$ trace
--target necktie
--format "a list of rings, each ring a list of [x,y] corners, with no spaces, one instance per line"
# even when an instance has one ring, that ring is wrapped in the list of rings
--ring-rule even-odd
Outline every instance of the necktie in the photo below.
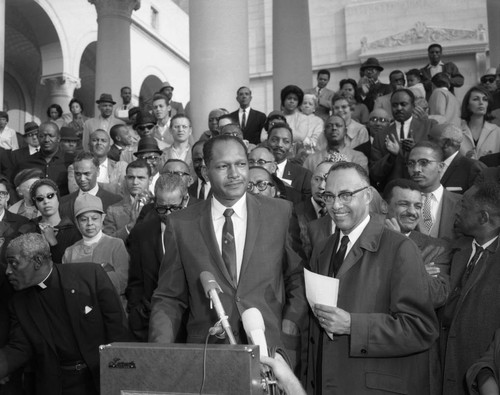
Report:
[[[235,285],[237,283],[236,260],[236,252],[233,223],[231,217],[234,213],[234,209],[226,209],[223,214],[225,218],[225,222],[222,231],[222,257],[228,271]]]
[[[423,223],[425,228],[427,232],[428,235],[433,225],[431,211],[431,204],[432,194],[428,193],[430,194],[425,194],[425,197],[423,211]]]
[[[317,93],[317,94],[318,99],[321,93],[322,89],[322,88],[318,88]]]
[[[404,130],[404,122],[401,122],[400,133],[400,140],[401,140],[405,139]]]
[[[205,199],[205,195],[206,183],[207,182],[203,181],[202,180],[201,185],[198,198],[201,199]]]
[[[343,263],[347,249],[347,246],[349,242],[349,237],[347,236],[343,236],[341,240],[340,247],[336,253],[334,254],[332,259],[330,263],[329,272],[329,276],[334,276],[335,278],[339,270]],[[340,238],[340,234],[339,232],[339,236]]]
[[[241,124],[241,128],[244,129],[246,125],[246,111],[247,110],[243,109],[242,120]]]
[[[319,211],[320,218],[321,217],[323,217],[327,215],[328,211],[329,210],[325,207],[322,207]]]
[[[462,277],[461,284],[462,289],[466,284],[476,265],[481,257],[481,255],[484,251],[484,249],[476,243],[474,243],[476,248],[476,250],[472,258],[468,264],[464,273]]]

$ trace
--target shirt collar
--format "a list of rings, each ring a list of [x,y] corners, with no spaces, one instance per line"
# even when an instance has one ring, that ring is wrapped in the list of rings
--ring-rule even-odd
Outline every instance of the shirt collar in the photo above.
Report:
[[[47,284],[45,284],[45,283],[50,276],[53,270],[53,266],[50,271],[46,277],[39,283],[36,285],[42,289],[46,289],[47,288]]]
[[[458,154],[460,152],[458,151],[457,151],[449,157],[442,162],[446,165],[447,168]]]
[[[228,208],[221,203],[212,195],[212,200],[211,204],[212,210],[212,216],[213,220],[217,220],[223,217],[224,211]],[[235,215],[242,219],[246,217],[246,192],[237,202],[230,207],[234,210],[234,215]]]
[[[280,178],[284,177],[284,168],[285,168],[287,163],[287,159],[286,158],[283,162],[279,163],[277,163],[277,167],[278,169],[277,173],[281,175]]]
[[[311,195],[311,199],[310,197],[313,206],[315,210],[317,215],[319,215],[322,208],[314,199]]]
[[[429,195],[433,195],[437,202],[440,202],[442,198],[444,192],[444,188],[440,183],[438,187],[435,191],[429,192]]]
[[[411,117],[404,121],[404,124],[405,128],[410,125],[413,118],[412,115]],[[396,130],[399,134],[399,132],[401,126],[401,122],[395,120]]]
[[[79,192],[79,196],[80,196],[86,193],[91,195],[96,196],[96,195],[99,190],[99,186],[97,182],[96,185],[96,186],[90,190],[86,192],[83,192],[80,188]]]
[[[246,109],[245,107],[245,113],[248,114],[249,114],[251,108],[249,105]],[[243,111],[243,110],[240,106],[239,111],[240,115]]]
[[[106,158],[99,166],[100,168],[104,168],[107,169],[108,167],[108,165],[109,161],[107,157]]]
[[[440,60],[438,64],[434,66],[429,63],[427,67],[429,69],[441,66],[441,67],[444,66],[444,63],[441,61]]]
[[[356,241],[357,241],[368,224],[370,219],[370,215],[367,215],[367,217],[347,235],[352,246],[353,245],[354,245]],[[340,231],[340,240],[345,235],[343,231]]]
[[[483,248],[484,249],[486,249],[491,245],[497,240],[499,236],[497,235],[482,245],[479,246]],[[473,247],[474,251],[475,250],[475,246],[480,244],[475,240],[477,239],[474,239],[472,243]]]

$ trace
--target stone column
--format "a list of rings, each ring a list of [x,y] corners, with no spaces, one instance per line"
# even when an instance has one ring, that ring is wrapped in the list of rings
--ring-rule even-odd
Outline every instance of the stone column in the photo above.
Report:
[[[42,76],[41,80],[41,84],[47,86],[49,91],[49,97],[48,101],[52,104],[59,104],[62,108],[64,113],[68,113],[69,109],[68,105],[74,94],[74,90],[80,88],[80,79],[75,77],[66,75],[61,75],[57,76],[51,75],[53,76]]]
[[[0,29],[2,30],[0,33],[0,110],[4,110],[4,76],[5,66],[4,68],[5,62],[5,39],[6,31],[5,33],[6,28],[5,21],[5,1],[0,1]]]
[[[235,111],[238,105],[235,99],[237,89],[241,86],[248,86],[249,82],[248,8],[248,0],[189,0],[190,34],[190,111],[195,140],[208,128],[207,121],[210,110],[217,107],[223,107],[231,111]]]
[[[296,85],[303,89],[311,88],[312,61],[309,13],[308,2],[303,0],[273,0],[273,75],[274,109],[279,110],[281,105],[280,96],[280,92],[283,87],[291,84]]]
[[[490,63],[491,67],[498,67],[500,64],[500,48],[498,44],[500,40],[500,24],[498,23],[498,19],[500,15],[500,2],[497,0],[487,0],[487,10],[488,30],[488,34],[490,57]]]
[[[120,95],[120,87],[131,85],[131,48],[130,35],[131,17],[132,11],[140,8],[140,0],[88,0],[90,3],[95,5],[97,11],[98,35],[96,53],[96,79],[95,92],[97,98],[102,93],[111,93],[116,102]]]

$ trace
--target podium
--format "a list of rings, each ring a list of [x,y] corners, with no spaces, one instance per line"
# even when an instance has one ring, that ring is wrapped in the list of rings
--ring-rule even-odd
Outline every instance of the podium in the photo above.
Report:
[[[259,347],[252,345],[229,345],[209,344],[205,350],[204,344],[170,344],[148,343],[114,343],[100,347],[100,378],[102,395],[174,395],[199,394],[203,378],[203,367],[205,354],[205,381],[202,394],[235,395],[249,395],[264,394],[261,384],[259,352]]]

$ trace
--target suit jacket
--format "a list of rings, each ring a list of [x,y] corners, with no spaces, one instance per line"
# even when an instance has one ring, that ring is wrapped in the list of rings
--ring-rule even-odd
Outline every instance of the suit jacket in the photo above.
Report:
[[[80,192],[76,191],[62,198],[61,198],[59,210],[61,217],[64,216],[70,219],[75,223],[74,212],[74,205],[79,193]],[[100,198],[102,202],[104,213],[108,208],[108,207],[120,201],[121,197],[120,196],[107,191],[103,189],[100,183],[96,196]]]
[[[500,273],[498,240],[488,247],[472,272],[463,289],[461,285],[463,275],[472,253],[472,237],[462,237],[453,244],[454,252],[451,265],[451,276],[450,283],[452,291],[445,306],[439,339],[441,351],[443,375],[443,395],[463,395],[468,394],[466,387],[465,376],[468,368],[477,360],[488,347],[496,330],[500,327],[500,317],[498,313],[500,306]]]
[[[500,166],[496,167],[489,167],[485,169],[480,173],[476,179],[477,183],[485,181],[490,181],[499,182],[500,180]]]
[[[383,131],[375,135],[371,150],[370,167],[370,177],[372,184],[381,192],[386,184],[390,181],[397,178],[409,178],[409,174],[406,167],[407,153],[401,149],[397,156],[392,155],[386,148],[385,143],[385,139],[387,135],[391,134],[399,140],[399,131],[396,131],[396,126],[394,122]],[[423,140],[427,140],[427,135],[433,123],[430,119],[422,120],[413,116],[410,126],[410,131],[416,144]]]
[[[124,161],[115,161],[111,159],[108,159],[108,173],[109,183],[100,183],[100,187],[114,194],[124,195],[125,181],[124,183],[125,178],[126,170],[128,163]],[[80,190],[75,180],[74,172],[74,168],[73,164],[68,166],[68,171],[67,176],[68,180],[68,188],[70,193]]]
[[[458,235],[454,226],[456,213],[459,211],[462,198],[462,196],[448,191],[444,189],[441,204],[441,212],[438,233],[437,237],[449,241],[453,241]],[[419,231],[425,234],[427,233],[423,225],[423,217],[422,217],[417,229]]]
[[[198,190],[199,178],[197,178],[188,188],[188,192],[191,197],[196,199],[196,201],[199,201],[197,194],[198,194]],[[212,196],[212,191],[210,188],[207,198]],[[207,200],[205,199],[200,199],[203,200]]]
[[[260,144],[260,138],[261,132],[263,128],[267,118],[265,114],[250,107],[250,112],[248,112],[245,127],[241,130],[243,130],[244,139],[248,140],[251,143],[256,145]],[[239,110],[229,114],[239,122]]]
[[[29,223],[29,219],[25,217],[11,212],[5,209],[5,213],[3,218],[0,222],[0,261],[3,261],[6,247],[9,241],[20,235],[19,228],[25,224]]]
[[[335,92],[327,88],[322,89],[319,95],[317,93],[317,87],[312,88],[304,90],[304,94],[312,94],[316,96],[318,100],[318,105],[314,114],[325,120],[323,121],[327,120],[330,115],[330,111],[332,110],[332,99]]]
[[[389,94],[393,91],[390,85],[382,83],[379,81],[371,86],[368,93],[362,103],[365,104],[370,112],[373,111],[374,107],[375,100],[379,97]]]
[[[131,198],[132,197],[128,196],[116,203],[109,206],[106,211],[106,215],[103,224],[103,232],[108,235],[119,238],[125,241],[129,235],[125,227],[131,220],[131,215],[132,205]]]
[[[110,159],[116,162],[118,162],[120,159],[121,154],[122,150],[120,150],[115,144],[111,145],[111,146],[107,156]]]
[[[297,190],[302,193],[303,197],[311,194],[311,184],[312,172],[309,170],[303,167],[293,163],[288,159],[283,172],[283,179],[291,180],[291,186]]]
[[[452,62],[448,62],[443,64],[442,68],[442,72],[447,73],[450,77],[451,86],[450,88],[450,92],[454,93],[454,88],[463,86],[464,82],[464,77],[459,71],[457,66]],[[420,69],[423,77],[422,82],[426,90],[426,98],[428,101],[433,90],[433,86],[431,81],[432,77],[430,72],[429,63],[426,66]]]
[[[462,194],[473,185],[477,177],[486,166],[480,161],[466,157],[459,153],[458,153],[452,161],[444,173],[441,178],[441,183],[448,191]]]
[[[146,342],[148,336],[149,318],[151,297],[158,284],[158,276],[164,253],[162,243],[161,222],[158,215],[154,215],[135,226],[131,231],[126,243],[130,256],[130,263],[128,285],[126,291],[126,295],[128,303],[127,308],[130,328],[135,336],[140,340]]]
[[[61,291],[61,296],[65,302],[70,321],[68,324],[73,330],[82,358],[89,367],[96,389],[99,389],[99,346],[117,341],[126,341],[128,337],[124,313],[118,296],[106,273],[100,266],[93,263],[77,263],[79,264],[53,265],[53,271],[58,272]],[[36,365],[36,389],[38,394],[60,394],[62,389],[60,363],[53,339],[53,334],[37,294],[36,286],[14,293],[11,306],[11,329],[8,346],[0,350],[0,377],[25,364],[32,356]]]
[[[321,386],[322,394],[354,394],[358,395],[379,393],[424,394],[429,392],[428,349],[437,337],[437,323],[429,295],[427,276],[417,246],[406,237],[384,227],[384,217],[374,216],[345,258],[337,276],[340,282],[337,306],[351,314],[351,335],[334,336],[332,340],[324,335],[322,346],[322,363],[317,365],[318,345],[323,330],[316,319],[312,320],[310,328],[309,363],[307,386],[312,388]],[[316,244],[311,260],[311,270],[322,275],[328,275],[331,258],[336,246],[337,233]],[[322,369],[322,383],[314,382],[316,369]]]
[[[212,273],[223,291],[219,296],[227,314],[237,342],[246,341],[240,315],[250,307],[259,308],[265,322],[267,343],[271,347],[277,345],[290,347],[290,343],[299,341],[281,332],[282,319],[292,320],[300,329],[304,321],[307,310],[303,285],[303,268],[300,258],[292,250],[288,231],[292,210],[291,204],[281,199],[268,198],[246,194],[248,215],[246,238],[238,284],[234,284],[223,261],[213,228],[210,200],[204,201],[180,211],[171,214],[168,218],[164,239],[166,253],[161,265],[158,287],[153,295],[149,342],[173,342],[181,324],[182,315],[188,307],[190,312],[187,324],[187,343],[203,343],[210,327],[218,321],[216,311],[208,309],[209,303],[199,280],[200,272],[207,271]]]
[[[171,110],[170,117],[172,117],[177,114],[183,114],[184,112],[183,104],[180,102],[170,101],[169,106],[170,104]]]
[[[479,395],[477,379],[480,371],[484,368],[490,369],[493,373],[493,376],[498,384],[500,380],[500,329],[497,329],[495,333],[494,338],[488,349],[481,358],[477,361],[468,369],[466,379],[467,377],[467,384],[470,395]]]
[[[11,161],[11,169],[13,169],[17,168],[20,164],[25,162],[26,161],[30,158],[29,146],[24,146],[26,147],[19,148],[18,150],[12,151],[10,155]],[[10,174],[10,175],[13,182],[13,179],[16,174]]]
[[[487,167],[495,167],[500,166],[500,153],[494,153],[496,154],[491,154],[482,156],[479,160],[484,163]]]

